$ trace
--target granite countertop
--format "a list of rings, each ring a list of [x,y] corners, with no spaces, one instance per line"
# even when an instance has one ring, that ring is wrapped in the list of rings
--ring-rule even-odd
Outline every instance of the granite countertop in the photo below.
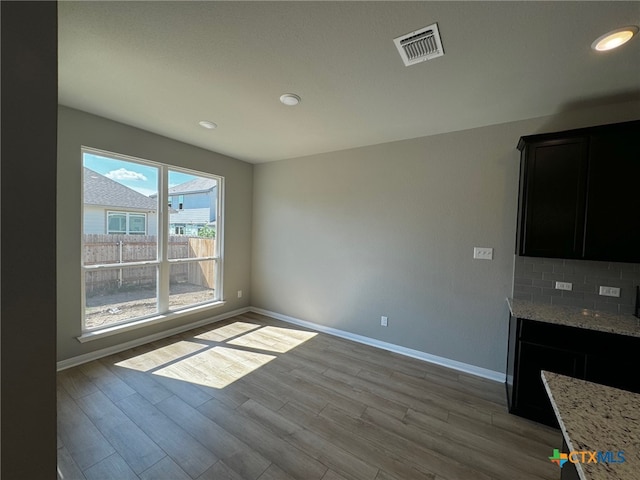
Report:
[[[574,307],[543,304],[524,300],[507,298],[511,313],[516,317],[526,319],[593,330],[631,336],[640,337],[640,319],[632,315],[621,315]]]
[[[640,480],[640,394],[617,389],[549,372],[542,371],[542,379],[559,422],[566,443],[570,451],[613,451],[613,459],[618,459],[617,452],[624,451],[625,462],[621,463],[575,463],[579,477],[583,480]]]

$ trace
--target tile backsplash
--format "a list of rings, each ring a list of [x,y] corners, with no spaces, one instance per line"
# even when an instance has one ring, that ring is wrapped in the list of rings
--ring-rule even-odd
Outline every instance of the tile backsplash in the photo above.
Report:
[[[634,313],[635,303],[635,287],[640,284],[640,264],[575,260],[516,256],[515,260],[513,294],[514,298],[534,301],[547,304],[566,305],[599,310],[613,313],[628,314]],[[607,297],[598,294],[600,286],[616,287],[620,288],[620,297]],[[556,290],[555,281],[572,283],[572,291]]]

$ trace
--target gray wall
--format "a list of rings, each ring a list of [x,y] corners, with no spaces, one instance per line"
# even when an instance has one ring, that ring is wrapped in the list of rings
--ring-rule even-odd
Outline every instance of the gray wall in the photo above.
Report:
[[[515,256],[514,288],[513,297],[548,304],[573,306],[622,314],[633,314],[635,305],[635,286],[640,285],[640,264],[537,258]],[[619,298],[602,296],[598,294],[600,286],[617,287],[621,289]],[[556,281],[571,282],[573,288],[571,292],[554,289]]]
[[[250,273],[253,165],[99,117],[64,107],[59,107],[58,152],[57,232],[58,336],[58,360],[62,360],[138,338],[229,311],[248,306],[250,299]],[[211,173],[225,177],[225,235],[224,288],[226,304],[211,311],[147,327],[82,344],[75,338],[81,334],[81,205],[81,178],[82,172],[81,145]],[[241,288],[244,294],[239,300],[236,293]]]
[[[637,104],[596,105],[587,109],[574,107],[560,115],[259,165],[254,170],[254,207],[252,271],[252,306],[504,373],[507,342],[507,308],[504,299],[512,293],[519,159],[515,146],[521,135],[627,120],[640,116]],[[494,247],[494,261],[472,260],[473,246]],[[389,316],[389,327],[380,327],[380,315]]]

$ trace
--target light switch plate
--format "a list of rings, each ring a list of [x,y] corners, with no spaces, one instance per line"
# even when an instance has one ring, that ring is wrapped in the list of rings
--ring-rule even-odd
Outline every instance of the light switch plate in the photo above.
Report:
[[[620,288],[617,287],[601,286],[599,288],[599,295],[603,296],[616,297],[620,297]]]
[[[555,284],[555,289],[561,290],[572,291],[572,283],[568,282],[562,282],[556,281]]]
[[[487,247],[474,247],[474,252],[473,259],[492,260],[493,258],[493,248]]]

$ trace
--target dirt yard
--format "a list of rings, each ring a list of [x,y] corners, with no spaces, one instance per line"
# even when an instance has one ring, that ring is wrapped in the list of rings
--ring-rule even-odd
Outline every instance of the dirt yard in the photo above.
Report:
[[[107,325],[128,319],[150,315],[156,312],[156,289],[139,289],[141,290],[128,291],[90,297],[87,298],[85,319],[87,328],[93,328]],[[190,284],[171,285],[171,293],[169,299],[170,309],[173,310],[190,305],[205,302],[213,298],[214,290]]]

